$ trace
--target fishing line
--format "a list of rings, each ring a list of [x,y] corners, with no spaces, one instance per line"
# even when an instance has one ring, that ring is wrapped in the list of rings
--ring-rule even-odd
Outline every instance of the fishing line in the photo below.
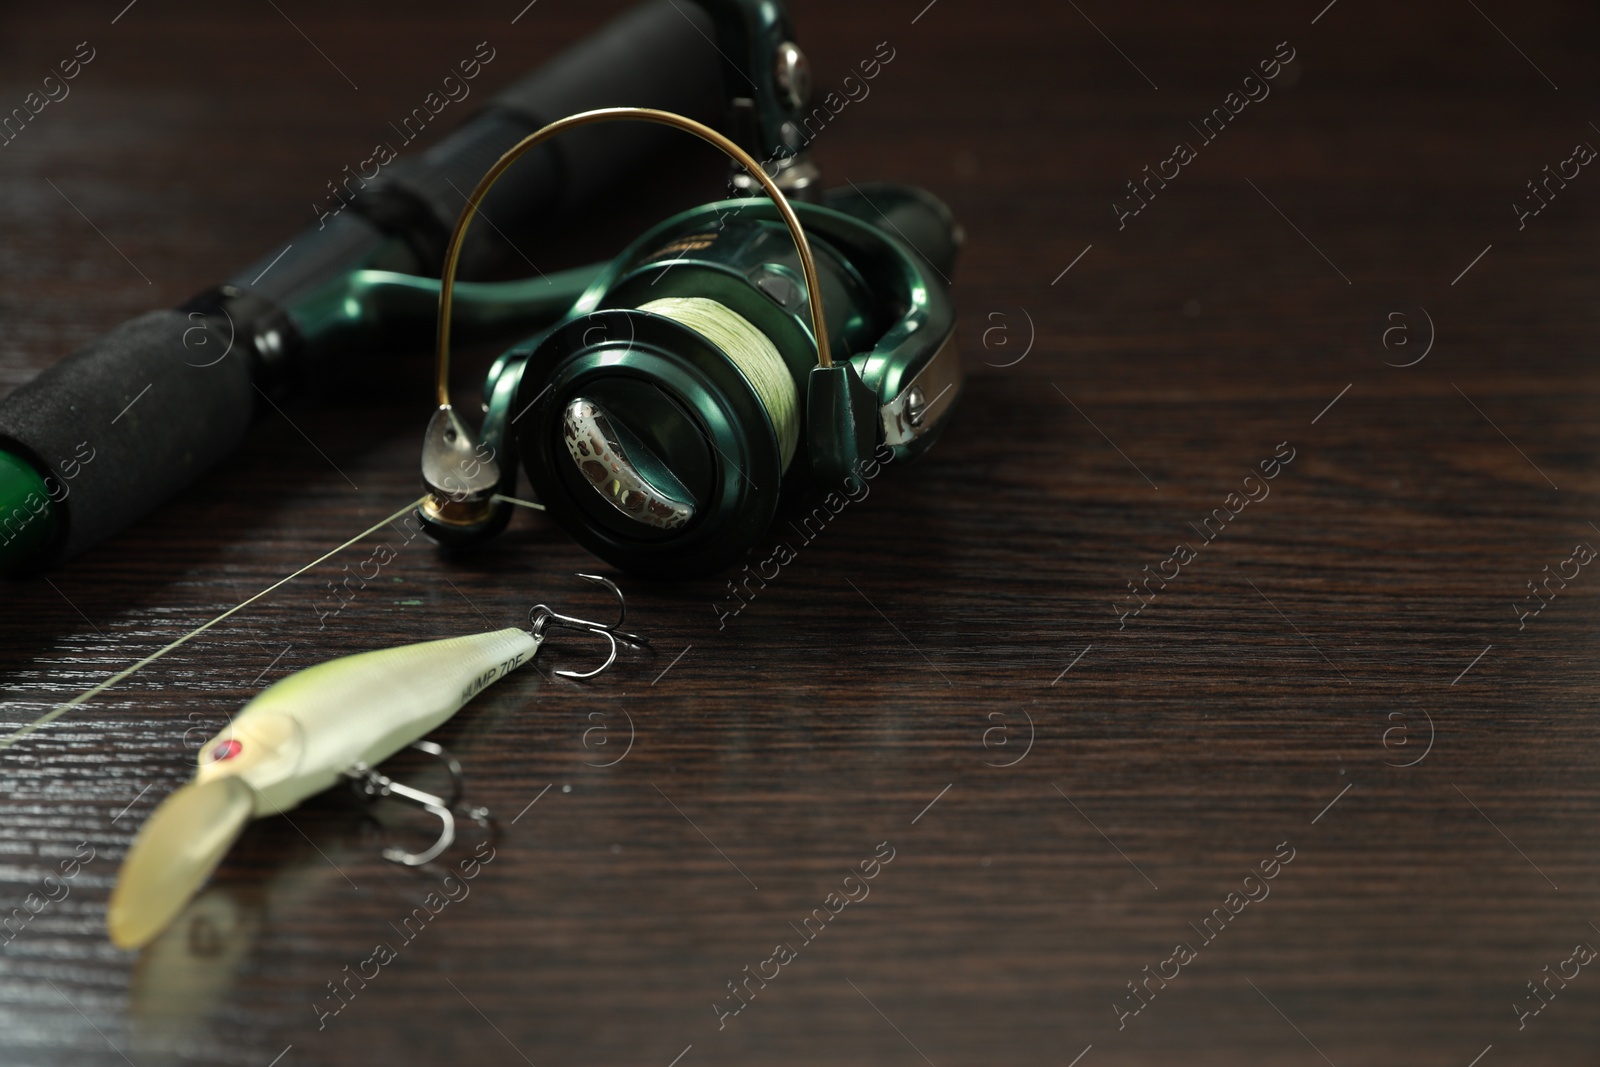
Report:
[[[407,504],[387,517],[265,589],[203,624],[129,667],[66,702],[35,720],[0,739],[0,752],[21,738],[58,718],[68,710],[84,703],[246,607],[419,506],[428,497],[424,496]]]
[[[493,495],[492,500],[502,502],[540,511],[547,510],[544,505],[538,503],[527,501],[497,493]]]
[[[669,318],[698,333],[727,355],[752,386],[775,425],[780,445],[780,465],[786,471],[798,444],[798,391],[792,374],[773,342],[744,317],[717,301],[701,297],[668,297],[641,304],[638,310]]]

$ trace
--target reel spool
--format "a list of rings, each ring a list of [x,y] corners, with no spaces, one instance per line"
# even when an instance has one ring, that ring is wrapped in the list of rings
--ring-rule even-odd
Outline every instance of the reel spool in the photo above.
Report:
[[[959,242],[959,230],[943,204],[910,186],[876,186],[827,194],[821,204],[790,204],[755,160],[713,131],[669,113],[620,108],[570,117],[533,135],[504,156],[470,198],[451,244],[453,254],[482,194],[522,151],[565,128],[608,119],[639,118],[684,129],[719,147],[760,181],[772,200],[731,199],[689,210],[651,229],[600,272],[562,321],[501,356],[489,374],[483,435],[475,437],[450,406],[446,383],[454,255],[448,255],[440,293],[439,402],[424,448],[424,482],[433,495],[418,511],[431,536],[448,545],[470,544],[504,528],[516,487],[515,452],[548,514],[596,555],[626,570],[658,577],[682,577],[726,568],[763,537],[785,496],[841,490],[875,475],[879,462],[913,457],[931,445],[960,390],[961,374],[945,274]],[[933,249],[926,260],[910,246]],[[833,351],[856,354],[835,362]]]

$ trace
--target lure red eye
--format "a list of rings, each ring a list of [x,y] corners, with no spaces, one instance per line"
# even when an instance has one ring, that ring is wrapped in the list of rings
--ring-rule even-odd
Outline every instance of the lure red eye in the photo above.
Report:
[[[229,739],[218,744],[212,751],[212,761],[217,762],[235,758],[243,748],[242,743],[234,739]]]

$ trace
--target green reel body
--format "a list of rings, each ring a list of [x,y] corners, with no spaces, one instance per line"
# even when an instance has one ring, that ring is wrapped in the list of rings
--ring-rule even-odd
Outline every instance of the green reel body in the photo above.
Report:
[[[943,204],[911,187],[883,185],[836,195],[823,205],[795,204],[815,256],[835,367],[818,368],[806,289],[794,245],[774,205],[768,200],[736,199],[702,205],[653,227],[597,274],[560,322],[506,351],[496,362],[486,384],[487,414],[480,439],[500,457],[516,454],[549,515],[595,554],[626,570],[661,577],[706,573],[731,565],[767,532],[782,498],[850,485],[874,449],[891,448],[897,461],[914,458],[931,445],[960,389],[960,364],[953,345],[954,316],[945,281],[960,235]],[[683,304],[710,310],[738,339],[756,332],[760,357],[677,310]],[[515,464],[502,462],[502,494],[515,495]],[[784,433],[800,441],[785,465]],[[504,523],[485,522],[481,537]]]

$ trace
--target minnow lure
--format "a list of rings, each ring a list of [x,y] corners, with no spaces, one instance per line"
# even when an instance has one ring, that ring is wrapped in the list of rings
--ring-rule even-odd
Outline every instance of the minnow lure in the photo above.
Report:
[[[417,858],[395,849],[384,850],[386,858],[409,863],[422,863],[447,847],[455,826],[445,802],[392,782],[369,769],[414,742],[432,754],[444,755],[438,746],[416,740],[438,727],[486,687],[533,659],[553,625],[605,636],[611,647],[606,663],[591,672],[558,671],[562,676],[584,678],[599,674],[616,660],[616,637],[641,646],[645,640],[616,630],[626,615],[621,593],[611,581],[594,575],[579,575],[610,590],[619,600],[618,622],[610,626],[561,615],[540,604],[531,610],[529,630],[516,628],[383,649],[335,659],[292,674],[262,691],[219,733],[199,749],[195,778],[168,797],[147,819],[126,856],[107,908],[109,938],[120,948],[136,948],[150,941],[179,913],[207,879],[251,819],[283,813],[345,778],[365,779],[369,795],[398,793],[419,801],[445,821],[446,833],[433,848]]]

